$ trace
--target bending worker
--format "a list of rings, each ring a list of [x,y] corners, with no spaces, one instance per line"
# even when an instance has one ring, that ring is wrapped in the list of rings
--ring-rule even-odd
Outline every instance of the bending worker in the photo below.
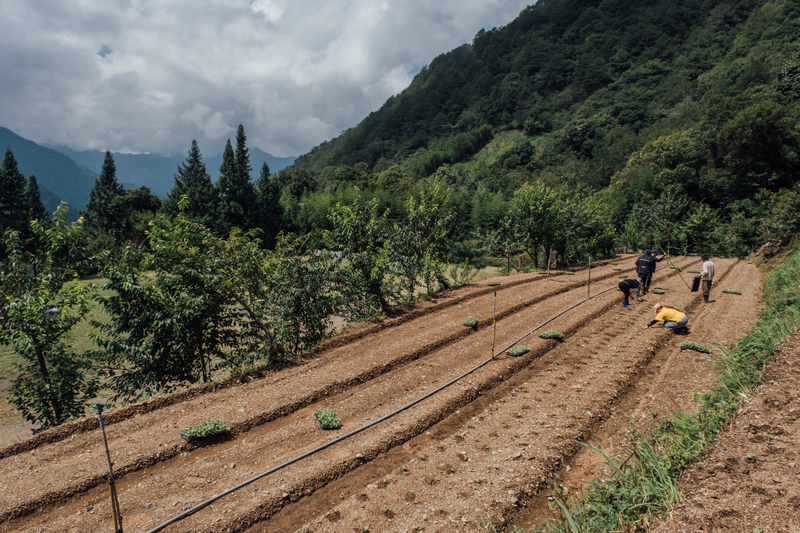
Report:
[[[635,290],[636,297],[639,302],[643,301],[639,296],[640,284],[638,280],[634,279],[624,279],[619,281],[619,290],[623,292],[623,298],[622,303],[623,307],[630,307],[629,300],[631,297],[631,290]]]
[[[684,313],[672,307],[664,306],[657,302],[654,306],[654,311],[656,315],[655,319],[654,319],[642,329],[647,329],[651,326],[662,320],[664,321],[664,327],[671,329],[675,334],[680,334],[688,332],[686,325],[688,322],[688,316]]]

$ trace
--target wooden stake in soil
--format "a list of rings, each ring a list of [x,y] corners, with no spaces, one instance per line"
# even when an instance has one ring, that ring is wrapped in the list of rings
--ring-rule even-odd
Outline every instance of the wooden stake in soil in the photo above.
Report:
[[[547,274],[546,279],[549,279],[550,267],[552,255],[552,246],[548,255],[547,268]]]
[[[496,318],[495,320],[496,312],[496,297],[497,293],[495,290],[494,294],[493,311],[493,334],[492,338],[491,357],[492,361],[494,358],[495,349],[496,327]]]
[[[99,403],[94,406],[98,413],[100,427],[103,438],[104,444],[109,470],[109,487],[114,527],[114,533],[123,533],[122,524],[122,520],[116,488],[112,465],[106,437],[102,415],[102,410],[106,405]]]
[[[591,275],[591,265],[592,259],[591,261],[591,257],[589,254],[588,271],[588,280],[587,293],[587,297],[590,297]]]

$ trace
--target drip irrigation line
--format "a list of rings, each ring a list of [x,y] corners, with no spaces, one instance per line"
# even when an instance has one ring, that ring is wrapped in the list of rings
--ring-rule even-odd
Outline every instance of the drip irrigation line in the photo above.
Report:
[[[346,434],[302,454],[255,476],[214,496],[183,512],[150,530],[146,533],[157,533],[170,525],[182,520],[199,511],[216,501],[262,478],[297,462],[393,417],[430,397],[478,370],[494,360],[495,356],[506,351],[547,324],[571,310],[594,298],[615,289],[611,287],[586,298],[548,319],[504,348],[492,354],[492,356],[469,370],[428,393],[408,403],[394,411]]]

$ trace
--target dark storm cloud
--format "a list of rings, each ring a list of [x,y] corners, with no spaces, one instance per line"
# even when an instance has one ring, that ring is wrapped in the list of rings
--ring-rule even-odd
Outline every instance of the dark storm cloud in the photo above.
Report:
[[[76,0],[72,2],[11,0],[0,5],[0,86],[5,104],[0,107],[0,124],[36,142],[133,152],[185,153],[194,138],[208,156],[219,152],[240,122],[245,125],[249,143],[279,156],[298,154],[354,125],[409,84],[415,71],[438,55],[470,40],[481,27],[489,28],[510,22],[525,5],[525,1],[503,0],[378,1],[374,0],[215,0],[200,2],[185,0]]]

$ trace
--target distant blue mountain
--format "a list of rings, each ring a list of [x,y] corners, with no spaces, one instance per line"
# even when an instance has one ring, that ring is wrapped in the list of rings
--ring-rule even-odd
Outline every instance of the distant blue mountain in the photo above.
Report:
[[[0,126],[0,149],[4,154],[7,147],[11,149],[18,163],[19,169],[26,177],[31,173],[35,174],[39,185],[43,203],[48,212],[53,213],[62,200],[70,207],[69,215],[71,220],[76,220],[78,211],[84,208],[98,174],[81,165],[63,153],[37,144],[18,135],[6,128]]]
[[[178,166],[185,161],[185,156],[165,156],[149,154],[135,154],[113,153],[118,181],[127,188],[148,187],[151,193],[163,198],[172,187]],[[255,147],[250,147],[249,151],[253,181],[258,178],[262,164],[266,161],[272,174],[294,163],[296,157],[275,157]],[[67,155],[78,163],[95,172],[99,175],[105,155],[105,151],[91,150],[78,151],[65,146],[57,145],[51,147]],[[209,173],[214,181],[218,180],[222,158],[222,154],[203,159]]]

